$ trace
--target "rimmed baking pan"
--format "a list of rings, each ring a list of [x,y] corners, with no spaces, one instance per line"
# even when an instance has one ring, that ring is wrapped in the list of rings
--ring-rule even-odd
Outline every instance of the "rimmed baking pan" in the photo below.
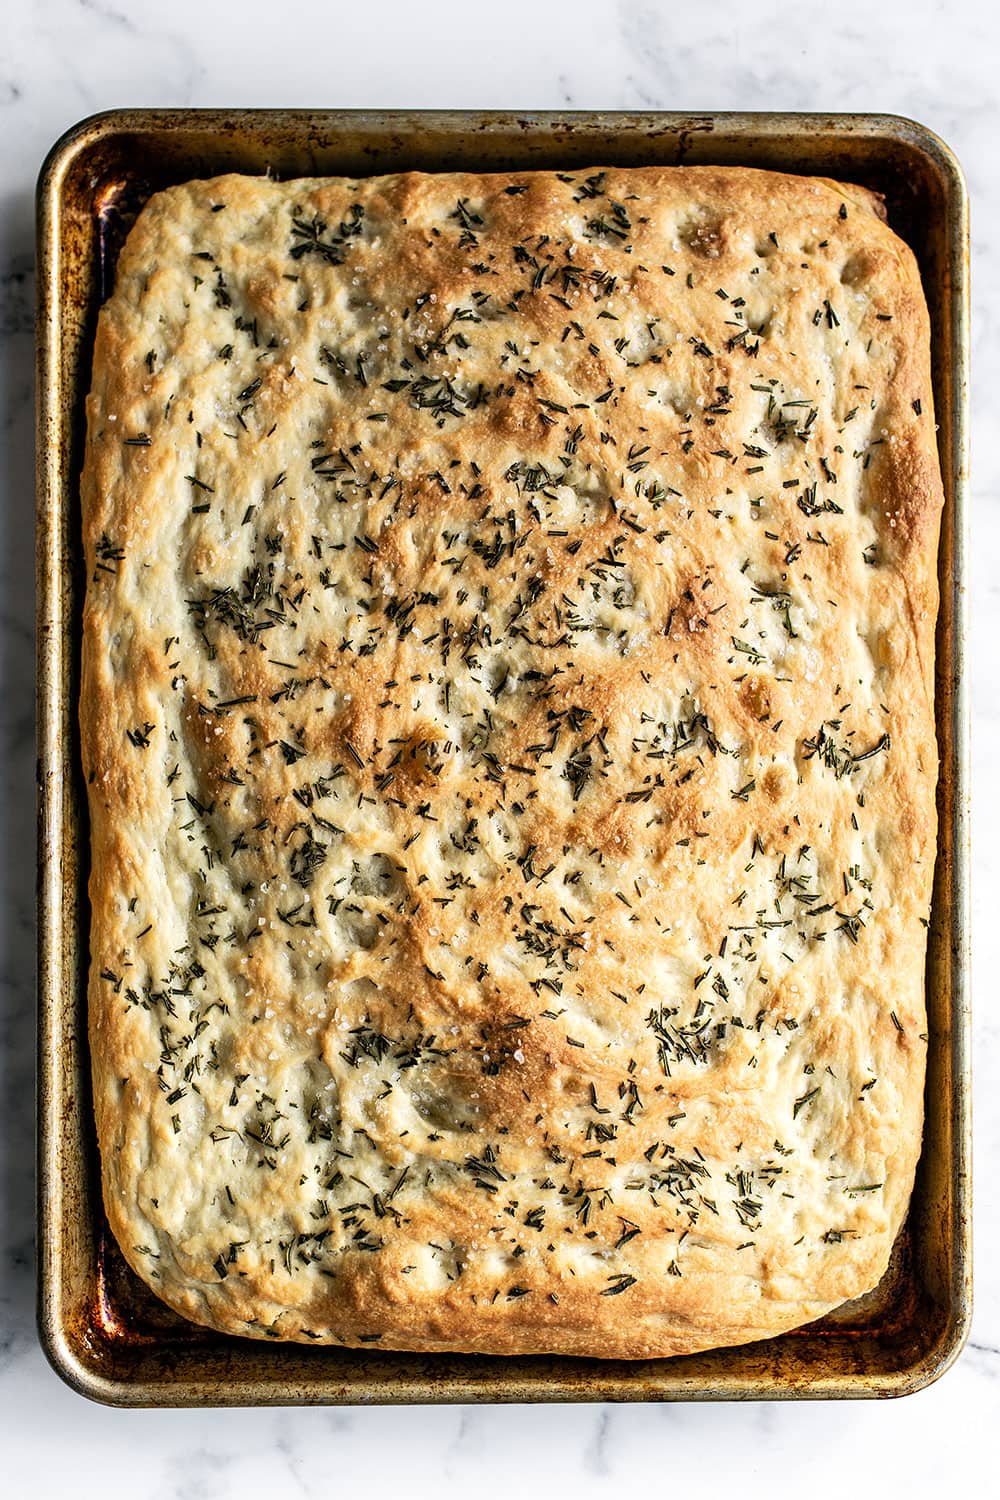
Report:
[[[54,1368],[78,1391],[97,1400],[127,1406],[490,1401],[731,1399],[884,1396],[914,1391],[940,1376],[961,1350],[971,1317],[970,1118],[967,797],[967,711],[963,680],[968,344],[968,226],[965,184],[954,156],[931,132],[902,118],[868,115],[278,111],[135,111],[103,113],[79,124],[56,144],[42,169],[38,190],[38,343],[37,347],[39,960],[38,1304],[41,1339]],[[680,162],[738,163],[860,182],[884,195],[890,223],[917,253],[931,314],[939,441],[946,496],[940,556],[941,606],[937,642],[940,834],[927,962],[928,1062],[924,1147],[910,1211],[885,1279],[874,1292],[813,1325],[762,1343],[679,1358],[641,1362],[396,1354],[258,1343],[214,1334],[173,1316],[125,1266],[104,1223],[90,1098],[86,1027],[88,836],[76,717],[83,579],[78,492],[94,321],[125,231],[149,193],[170,183],[227,171],[354,175],[405,169],[510,169]]]

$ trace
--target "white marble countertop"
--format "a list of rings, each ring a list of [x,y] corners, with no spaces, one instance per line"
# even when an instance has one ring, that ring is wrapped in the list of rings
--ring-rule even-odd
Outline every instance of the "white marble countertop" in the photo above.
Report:
[[[433,0],[364,3],[184,0],[154,6],[137,0],[37,0],[7,8],[0,56],[0,664],[0,880],[0,1099],[0,1425],[6,1493],[223,1500],[240,1495],[315,1496],[362,1487],[373,1500],[402,1488],[439,1495],[562,1488],[581,1496],[643,1485],[762,1491],[772,1497],[866,1494],[893,1487],[910,1496],[982,1492],[993,1458],[1000,1407],[1000,1272],[993,1248],[1000,1234],[1000,1030],[990,976],[998,971],[1000,926],[990,909],[1000,890],[1000,777],[992,773],[990,732],[1000,717],[993,670],[1000,619],[1000,458],[987,436],[1000,428],[1000,317],[992,291],[1000,274],[1000,187],[996,151],[1000,10],[989,0],[841,0],[836,6],[719,0],[693,8],[641,0],[507,0],[496,8]],[[93,1406],[67,1389],[45,1363],[34,1333],[32,1248],[33,1144],[33,481],[32,442],[33,188],[43,154],[67,126],[96,110],[122,105],[289,105],[803,109],[885,111],[913,116],[942,134],[964,163],[972,196],[975,298],[970,670],[975,732],[975,978],[977,1306],[971,1343],[955,1368],[930,1390],[898,1402],[778,1405],[117,1412]]]

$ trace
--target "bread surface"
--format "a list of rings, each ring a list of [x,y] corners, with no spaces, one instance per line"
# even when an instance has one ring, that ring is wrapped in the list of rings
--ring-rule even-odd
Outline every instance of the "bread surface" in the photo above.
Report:
[[[940,506],[927,316],[915,261],[863,189],[748,169],[599,170],[278,182],[234,175],[170,188],[149,201],[128,239],[98,324],[83,489],[86,595],[81,726],[92,823],[90,1029],[106,1211],[125,1258],[163,1299],[188,1318],[234,1334],[396,1349],[655,1357],[762,1338],[810,1320],[878,1283],[906,1209],[920,1144],[925,1051],[924,958],[935,849],[933,659]]]

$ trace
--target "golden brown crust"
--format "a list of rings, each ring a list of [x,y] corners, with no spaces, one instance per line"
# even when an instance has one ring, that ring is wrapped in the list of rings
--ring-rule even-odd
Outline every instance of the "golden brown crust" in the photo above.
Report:
[[[650,1357],[761,1338],[816,1317],[878,1282],[906,1207],[919,1148],[924,1057],[923,947],[935,849],[933,651],[940,504],[926,313],[914,260],[860,188],[739,169],[694,168],[276,182],[231,176],[161,192],[140,215],[98,325],[83,494],[87,570],[81,723],[93,827],[91,1037],[107,1213],[126,1258],[163,1299],[192,1319],[234,1333],[397,1348]]]

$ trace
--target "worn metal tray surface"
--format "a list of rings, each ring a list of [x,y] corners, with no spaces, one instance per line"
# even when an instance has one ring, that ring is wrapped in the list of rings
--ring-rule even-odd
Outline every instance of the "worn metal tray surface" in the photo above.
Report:
[[[38,384],[39,1032],[39,1317],[42,1342],[56,1369],[78,1392],[120,1405],[780,1398],[894,1395],[915,1390],[939,1376],[962,1349],[970,1316],[970,1236],[966,712],[962,672],[967,363],[967,205],[961,170],[946,146],[909,120],[879,116],[617,113],[140,111],[101,114],[75,127],[51,150],[38,183]],[[136,212],[152,191],[172,182],[229,171],[294,175],[678,162],[740,164],[818,174],[862,183],[884,194],[889,220],[918,255],[931,314],[940,447],[947,499],[941,543],[937,686],[940,839],[927,968],[929,1043],[924,1148],[911,1207],[886,1277],[872,1294],[807,1327],[763,1343],[648,1362],[397,1354],[258,1343],[215,1334],[177,1318],[138,1281],[120,1256],[104,1221],[91,1110],[86,1028],[88,830],[76,722],[83,575],[78,494],[94,319],[113,277],[115,254]]]

